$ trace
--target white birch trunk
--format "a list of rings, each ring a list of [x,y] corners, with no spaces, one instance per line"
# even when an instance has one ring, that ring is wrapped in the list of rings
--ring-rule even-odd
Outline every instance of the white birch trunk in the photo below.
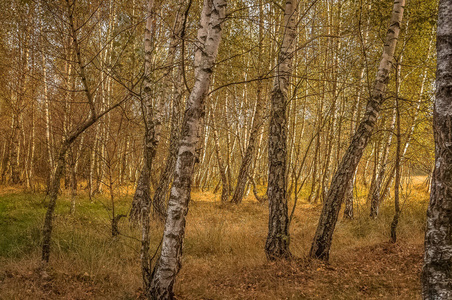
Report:
[[[207,95],[216,58],[221,38],[222,28],[225,20],[226,0],[205,0],[201,18],[200,27],[198,31],[198,46],[195,57],[196,61],[195,83],[187,102],[187,108],[185,112],[180,139],[173,184],[171,190],[160,258],[153,272],[151,287],[149,294],[152,299],[174,299],[173,289],[175,278],[181,267],[182,246],[185,230],[185,220],[188,209],[188,205],[190,198],[191,185],[193,178],[193,171],[197,158],[196,147],[200,138],[199,133],[204,112],[204,101]]]

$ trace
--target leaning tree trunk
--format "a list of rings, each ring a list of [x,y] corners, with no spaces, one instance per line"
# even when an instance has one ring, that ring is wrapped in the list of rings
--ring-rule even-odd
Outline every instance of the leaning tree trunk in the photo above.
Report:
[[[231,202],[238,204],[241,203],[245,193],[246,187],[248,180],[249,169],[253,160],[255,155],[260,126],[262,125],[261,117],[263,108],[260,97],[261,91],[261,83],[258,83],[259,86],[257,92],[258,97],[255,111],[254,115],[254,119],[249,139],[242,162],[240,167],[235,190],[231,200]]]
[[[250,167],[255,156],[257,143],[258,143],[259,131],[262,125],[262,116],[264,108],[261,97],[263,87],[262,80],[258,80],[256,94],[256,105],[253,120],[252,128],[249,139],[239,171],[237,182],[231,201],[236,204],[241,203],[244,196],[248,179]],[[259,40],[257,61],[258,67],[258,72],[262,72],[263,32],[264,28],[263,21],[263,17],[262,0],[259,0],[259,27],[258,36]],[[253,181],[253,189],[255,185]]]
[[[283,35],[283,39],[281,49],[278,56],[278,64],[271,94],[271,117],[270,121],[268,150],[269,168],[267,196],[269,201],[269,211],[268,234],[265,246],[265,250],[267,257],[271,260],[290,257],[289,244],[289,234],[288,229],[289,225],[287,201],[286,188],[286,180],[287,138],[287,115],[286,108],[288,100],[288,92],[289,82],[292,70],[292,59],[294,51],[296,32],[296,19],[297,3],[292,0],[287,0],[285,4],[284,24],[281,28]]]
[[[311,257],[324,260],[328,260],[333,234],[341,206],[346,194],[349,183],[353,178],[354,173],[373,130],[382,104],[384,100],[386,88],[389,80],[389,75],[400,29],[405,2],[404,0],[395,0],[393,9],[392,16],[387,34],[383,53],[370,99],[368,101],[365,114],[354,135],[350,145],[341,162],[334,176],[326,199],[324,204],[310,252]]]
[[[382,148],[378,161],[375,167],[375,179],[371,185],[370,196],[369,194],[370,202],[370,218],[377,218],[379,213],[380,203],[380,197],[381,187],[386,170],[386,166],[388,162],[388,158],[392,143],[393,139],[393,132],[395,127],[396,117],[396,108],[395,106],[392,113],[393,117],[390,127],[388,131],[387,141]]]
[[[362,95],[363,93],[363,85],[366,68],[365,63],[361,69],[360,73],[359,80],[357,87],[357,96],[354,103],[353,108],[351,119],[350,133],[350,137],[353,137],[356,129],[356,124],[360,117]],[[354,205],[354,198],[353,191],[356,179],[357,170],[356,169],[352,180],[348,182],[347,187],[345,194],[345,201],[344,218],[349,219],[353,219],[354,215],[353,207]],[[362,45],[364,47],[366,47],[367,42],[369,34],[370,18],[370,14],[366,21],[366,25],[364,31]],[[372,6],[370,3],[367,8],[370,10]],[[356,121],[354,120],[356,115]],[[338,161],[339,164],[339,158]]]
[[[372,194],[371,201],[370,217],[376,218],[378,215],[381,202],[380,200],[383,200],[382,194],[386,193],[382,188],[383,182],[383,178],[385,177],[389,154],[393,140],[393,133],[398,116],[399,112],[398,99],[398,95],[400,92],[400,86],[401,74],[403,62],[403,51],[399,57],[397,69],[396,74],[396,90],[395,88],[396,96],[395,105],[392,113],[393,117],[389,131],[389,137],[382,154],[381,163],[377,172],[377,178],[374,189]],[[402,47],[404,50],[407,42],[409,19],[407,20],[405,27],[405,32]],[[400,152],[397,152],[396,156],[400,158]],[[397,140],[397,148],[399,145],[399,137]],[[397,165],[397,159],[396,162]]]
[[[120,105],[124,100],[113,105],[98,114],[96,112],[94,100],[87,78],[85,70],[86,66],[82,61],[77,35],[77,31],[74,24],[73,13],[74,3],[68,3],[68,16],[70,29],[70,33],[73,43],[76,56],[76,62],[80,69],[80,76],[89,107],[89,117],[83,122],[72,130],[63,141],[57,157],[56,166],[53,171],[49,188],[49,201],[45,217],[43,228],[41,267],[44,276],[45,275],[50,256],[50,248],[51,236],[53,228],[53,219],[61,178],[63,174],[65,162],[65,157],[68,150],[73,143],[79,136],[99,119],[113,109]]]
[[[435,157],[435,164],[431,187],[430,203],[427,214],[427,227],[425,237],[425,245],[424,264],[422,274],[423,299],[452,299],[452,213],[452,191],[450,187],[452,179],[452,153],[451,149],[452,141],[452,80],[452,42],[452,0],[440,0],[439,6],[437,32],[437,62],[436,85],[436,97],[434,105],[434,117]]]
[[[149,293],[150,299],[174,299],[173,289],[175,278],[181,267],[182,244],[184,238],[186,218],[190,196],[194,167],[197,160],[197,145],[200,138],[201,122],[205,112],[204,101],[207,95],[216,58],[221,38],[222,28],[225,20],[226,0],[204,0],[204,6],[202,12],[198,34],[198,45],[195,55],[195,83],[187,102],[187,106],[183,120],[173,184],[171,189],[166,221],[160,257],[153,271]]]

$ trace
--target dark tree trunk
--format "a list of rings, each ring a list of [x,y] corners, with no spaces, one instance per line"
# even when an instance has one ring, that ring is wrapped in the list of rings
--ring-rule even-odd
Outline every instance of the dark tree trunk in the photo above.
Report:
[[[82,133],[96,122],[100,118],[121,104],[124,100],[117,103],[106,109],[101,113],[97,114],[95,108],[93,97],[87,81],[87,77],[85,71],[85,66],[82,61],[80,50],[77,37],[77,31],[74,24],[73,15],[73,2],[72,4],[68,2],[68,13],[71,38],[72,38],[76,55],[76,61],[80,69],[80,75],[84,90],[90,110],[89,113],[89,117],[81,124],[72,130],[63,141],[60,148],[56,163],[56,167],[52,175],[49,186],[49,201],[45,217],[43,228],[42,254],[41,267],[44,276],[47,266],[50,256],[50,248],[51,236],[53,228],[53,218],[58,194],[60,187],[60,182],[63,175],[66,154],[69,148],[73,143]]]
[[[269,129],[269,139],[268,146],[269,168],[267,196],[269,201],[269,211],[268,234],[265,247],[266,256],[271,260],[290,257],[289,244],[289,234],[288,229],[289,225],[287,199],[286,169],[287,151],[287,112],[288,92],[289,82],[292,70],[292,60],[294,49],[296,34],[296,21],[297,3],[291,0],[287,0],[285,4],[284,23],[282,27],[283,37],[282,45],[278,57],[278,64],[271,94],[271,115]]]
[[[440,0],[438,16],[437,39],[437,62],[436,85],[436,96],[433,116],[435,144],[435,165],[431,187],[430,202],[427,214],[427,227],[425,237],[425,245],[424,264],[422,274],[423,299],[452,299],[452,191],[450,187],[452,179],[452,72],[452,0]]]
[[[257,141],[261,124],[262,106],[260,97],[261,91],[261,83],[258,83],[258,92],[257,90],[258,97],[254,117],[254,121],[251,133],[249,138],[248,145],[245,151],[245,154],[242,161],[239,172],[236,186],[231,202],[236,203],[236,204],[241,203],[245,193],[247,181],[249,176],[249,169],[254,157],[256,150]]]
[[[395,173],[394,196],[394,200],[395,214],[391,223],[391,230],[390,234],[392,242],[396,244],[397,238],[397,228],[400,216],[401,210],[400,208],[399,191],[401,180],[401,168],[400,164],[401,158],[401,136],[400,111],[398,95],[396,95],[396,109],[397,129],[397,133],[396,137],[397,139],[397,143],[395,163]],[[398,78],[396,84],[398,87]]]

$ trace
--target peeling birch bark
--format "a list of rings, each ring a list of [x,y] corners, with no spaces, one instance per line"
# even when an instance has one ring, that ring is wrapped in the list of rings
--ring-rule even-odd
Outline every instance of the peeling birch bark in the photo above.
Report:
[[[200,139],[201,122],[205,112],[204,101],[207,95],[221,38],[222,30],[225,19],[226,1],[222,0],[205,0],[198,32],[198,45],[195,55],[195,82],[187,102],[187,106],[185,111],[179,143],[174,179],[171,189],[160,257],[152,273],[151,287],[147,294],[151,299],[174,299],[173,287],[177,275],[181,267],[182,248],[185,231],[186,216],[190,199],[191,185],[193,180],[194,166],[197,160],[198,152],[196,148]]]
[[[422,273],[422,290],[423,299],[452,299],[452,190],[451,186],[452,178],[452,72],[452,0],[439,0],[439,6],[437,32],[437,62],[436,85],[436,98],[434,104],[433,122],[435,142],[435,164],[431,187],[430,202],[427,214],[427,227],[425,237],[425,246],[424,263]]]
[[[142,211],[150,212],[151,195],[150,194],[150,180],[152,165],[160,139],[162,115],[161,103],[154,103],[152,95],[152,59],[154,50],[155,18],[155,13],[154,0],[148,2],[146,26],[144,37],[145,63],[145,69],[143,79],[143,88],[141,98],[144,116],[145,130],[143,156],[143,164],[132,203],[132,207],[129,216],[130,220],[134,223],[143,222],[143,218],[149,217],[144,215]],[[143,210],[146,206],[148,209]]]
[[[168,73],[173,72],[171,77],[172,85],[174,91],[172,99],[171,130],[170,128],[170,145],[164,169],[160,176],[159,182],[155,191],[153,199],[153,212],[164,222],[166,215],[166,204],[168,196],[168,192],[173,176],[177,155],[177,150],[181,120],[182,111],[183,107],[182,102],[184,96],[183,77],[183,60],[184,60],[182,48],[179,53],[181,62],[179,66],[173,70],[169,68]],[[181,14],[177,14],[174,26],[174,30],[175,32],[171,38],[169,54],[171,58],[169,64],[171,67],[176,59],[176,58],[179,39],[184,40],[185,30],[184,25],[182,21],[183,19]],[[179,1],[176,7],[182,7],[185,1]],[[187,11],[191,5],[189,4]]]

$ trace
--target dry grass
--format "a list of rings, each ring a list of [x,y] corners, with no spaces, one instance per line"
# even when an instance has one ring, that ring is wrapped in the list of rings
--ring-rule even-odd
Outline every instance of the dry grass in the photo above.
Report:
[[[308,261],[306,257],[317,223],[320,207],[300,202],[291,225],[291,250],[295,257],[293,261],[273,263],[266,260],[263,250],[267,231],[268,206],[255,203],[250,197],[240,205],[219,205],[219,196],[211,193],[195,193],[189,210],[182,268],[177,280],[175,290],[178,299],[420,299],[419,273],[422,262],[423,231],[428,197],[421,182],[417,182],[403,198],[404,203],[398,244],[388,243],[389,226],[393,210],[389,200],[383,206],[379,218],[375,220],[367,218],[368,210],[365,204],[358,205],[356,218],[350,221],[340,220],[335,233],[330,264]],[[93,203],[82,196],[79,200],[78,210],[75,216],[69,215],[69,200],[61,198],[57,213],[50,268],[50,278],[44,281],[36,272],[39,260],[40,229],[44,213],[43,196],[26,194],[14,190],[0,192],[0,263],[0,299],[136,299],[141,297],[141,278],[139,266],[139,230],[131,228],[126,220],[121,221],[120,228],[123,235],[115,239],[110,237],[108,213],[103,204],[108,202],[100,197]],[[155,248],[160,242],[162,227],[156,221],[153,225],[152,242]],[[126,213],[130,202],[130,196],[118,199],[117,207],[118,213]]]

